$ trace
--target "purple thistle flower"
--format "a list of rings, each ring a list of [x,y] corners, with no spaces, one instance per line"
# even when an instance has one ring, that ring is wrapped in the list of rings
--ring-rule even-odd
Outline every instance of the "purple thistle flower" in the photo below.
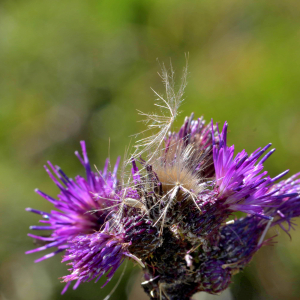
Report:
[[[170,133],[161,147],[146,161],[140,159],[142,166],[140,171],[136,165],[137,157],[132,158],[132,181],[123,186],[118,183],[116,176],[118,161],[112,174],[107,172],[108,160],[102,173],[93,173],[88,160],[84,142],[82,142],[83,158],[76,154],[86,170],[87,180],[79,176],[74,181],[66,176],[60,169],[49,164],[53,173],[46,167],[48,173],[61,191],[57,200],[39,191],[36,191],[49,201],[59,210],[48,213],[32,209],[26,210],[42,215],[47,226],[34,226],[30,229],[45,230],[53,230],[49,237],[29,235],[46,243],[44,246],[26,252],[30,253],[54,247],[55,251],[36,260],[40,261],[66,249],[63,262],[68,262],[70,274],[61,278],[67,283],[63,293],[72,281],[76,280],[74,289],[82,282],[97,280],[106,274],[108,283],[125,258],[133,259],[144,268],[145,281],[142,285],[151,299],[188,300],[199,290],[216,295],[228,287],[234,274],[244,269],[261,247],[268,244],[271,239],[264,241],[265,235],[271,226],[279,225],[287,232],[293,227],[292,218],[300,216],[300,173],[278,183],[274,183],[285,175],[286,171],[273,178],[267,176],[263,164],[274,151],[273,149],[262,157],[271,144],[255,151],[250,156],[243,150],[234,157],[234,146],[227,146],[227,122],[220,133],[217,125],[206,126],[202,118],[193,121],[193,115],[186,119],[179,132]],[[231,212],[240,211],[247,213],[246,217],[238,219],[231,223],[226,222]],[[284,223],[289,224],[286,229]]]
[[[228,147],[227,144],[227,122],[226,122],[221,133],[218,133],[218,144],[213,139],[213,157],[215,169],[215,186],[216,198],[220,201],[232,211],[241,211],[252,214],[262,214],[264,207],[268,206],[273,201],[272,194],[274,193],[269,193],[270,189],[275,181],[279,179],[288,173],[288,169],[274,178],[266,176],[267,172],[263,170],[263,164],[275,150],[275,148],[268,153],[258,162],[259,159],[272,144],[268,144],[264,149],[259,148],[249,156],[244,150],[236,155],[234,159],[234,146]]]
[[[79,235],[70,241],[69,242],[69,247],[62,261],[63,262],[71,260],[69,264],[73,267],[68,270],[72,273],[63,277],[62,276],[63,282],[69,282],[73,280],[77,280],[76,286],[81,282],[92,281],[94,278],[96,283],[106,272],[108,279],[104,285],[106,285],[111,279],[116,271],[123,262],[124,258],[128,257],[133,259],[143,265],[140,260],[127,250],[131,243],[125,243],[124,239],[125,235],[124,231],[117,232],[109,227],[109,223],[107,222],[103,231],[91,234]]]
[[[272,187],[272,192],[276,192],[274,196],[276,203],[272,206],[265,209],[265,213],[270,216],[274,218],[272,224],[273,225],[279,225],[286,233],[291,229],[293,224],[291,220],[296,217],[300,216],[300,173],[298,173],[285,180],[283,180]],[[286,229],[283,224],[284,222],[288,224],[288,228]]]
[[[300,198],[297,192],[300,188],[300,179],[298,178],[300,174],[296,174],[290,178],[282,181],[275,185],[273,189],[277,190],[276,196],[274,196],[272,206],[264,208],[264,218],[256,215],[249,215],[246,217],[235,220],[233,224],[226,225],[221,228],[218,235],[213,243],[211,248],[204,252],[200,252],[198,258],[201,263],[200,267],[197,271],[199,274],[200,290],[214,294],[218,293],[227,288],[231,281],[231,277],[245,268],[252,259],[254,255],[261,247],[269,244],[273,240],[275,236],[264,241],[265,236],[269,228],[279,224],[287,233],[291,228],[291,219],[300,216]],[[283,227],[284,221],[289,224],[288,230]]]
[[[81,144],[83,154],[83,158],[76,152],[74,152],[86,170],[86,179],[78,175],[74,180],[66,176],[64,172],[59,167],[55,167],[48,161],[51,171],[46,165],[45,168],[50,177],[60,190],[57,200],[37,189],[37,193],[53,204],[58,211],[54,210],[49,213],[38,210],[27,208],[26,210],[40,215],[44,218],[39,222],[49,224],[46,226],[31,226],[30,229],[37,230],[50,230],[53,232],[47,237],[30,234],[28,235],[45,243],[45,245],[26,252],[27,254],[45,250],[51,248],[56,248],[53,252],[42,257],[35,261],[38,262],[53,256],[69,247],[69,241],[80,234],[88,234],[99,230],[111,213],[118,210],[116,205],[120,203],[120,199],[118,183],[116,175],[119,162],[119,158],[112,173],[108,172],[109,161],[107,160],[103,171],[96,173],[92,172],[87,155],[85,143],[83,140]]]
[[[63,259],[62,262],[71,261],[68,265],[73,267],[68,270],[72,273],[61,278],[68,284],[70,281],[77,280],[77,282],[74,286],[75,289],[80,282],[92,281],[94,278],[96,283],[106,272],[108,280],[105,285],[110,281],[116,271],[123,262],[125,258],[130,258],[136,261],[143,267],[145,267],[141,260],[147,258],[161,243],[161,239],[158,235],[158,230],[154,227],[152,221],[142,216],[137,216],[133,217],[125,217],[119,222],[113,219],[105,224],[105,228],[101,231],[90,234],[79,235],[69,241],[69,246]]]
[[[201,242],[206,245],[209,244],[210,240],[214,240],[219,229],[233,211],[241,211],[253,215],[258,215],[262,218],[271,219],[275,213],[271,214],[268,210],[273,209],[281,204],[283,207],[289,207],[289,203],[295,202],[295,208],[298,203],[296,200],[299,194],[299,188],[295,186],[298,181],[293,182],[292,179],[276,184],[274,183],[289,171],[286,171],[273,178],[266,176],[267,172],[263,172],[263,164],[266,160],[274,151],[274,149],[269,152],[259,161],[259,159],[271,144],[269,144],[262,149],[258,149],[248,156],[244,149],[234,157],[234,146],[227,147],[227,123],[225,123],[222,131],[220,134],[217,126],[213,126],[212,122],[212,133],[217,129],[217,134],[212,134],[213,152],[212,154],[215,173],[215,177],[210,188],[209,183],[204,190],[198,194],[197,202],[198,206],[192,205],[186,206],[181,214],[183,217],[180,227],[183,232],[186,236],[193,244]],[[288,203],[283,204],[281,199],[285,199]]]
[[[234,156],[234,146],[227,146],[227,121],[220,133],[217,123],[206,125],[202,117],[193,121],[193,114],[187,118],[178,132],[169,132],[177,114],[186,83],[186,70],[184,71],[183,80],[178,92],[174,91],[173,71],[172,66],[170,76],[163,65],[161,76],[165,84],[166,100],[156,93],[162,103],[159,107],[168,111],[163,115],[141,113],[149,123],[148,129],[159,128],[158,133],[137,141],[131,160],[132,164],[132,174],[127,177],[126,170],[128,160],[124,162],[124,171],[120,184],[117,179],[118,160],[112,173],[108,172],[108,159],[102,172],[95,173],[91,171],[84,142],[81,142],[83,159],[76,151],[76,155],[86,169],[86,179],[78,175],[74,180],[67,177],[63,171],[49,162],[46,171],[60,190],[57,200],[38,190],[36,192],[54,205],[55,209],[49,213],[29,208],[26,210],[41,215],[46,226],[31,226],[35,230],[51,230],[50,236],[29,235],[45,244],[26,253],[31,253],[54,248],[50,254],[45,255],[36,261],[40,261],[66,250],[62,262],[68,262],[70,274],[61,278],[66,284],[63,293],[75,279],[74,290],[80,283],[93,280],[97,281],[105,274],[107,278],[106,285],[126,258],[134,260],[143,267],[145,281],[141,285],[152,300],[190,300],[194,293],[202,291],[212,294],[218,294],[228,287],[234,274],[244,269],[259,249],[269,243],[272,238],[265,241],[266,234],[270,227],[280,225],[287,233],[293,227],[292,218],[300,216],[300,173],[278,183],[274,183],[288,173],[288,170],[273,178],[267,175],[263,164],[276,149],[266,152],[272,144],[258,149],[249,156],[244,150]],[[237,210],[246,213],[246,217],[227,222],[228,217]],[[142,168],[138,169],[136,161],[141,162]]]

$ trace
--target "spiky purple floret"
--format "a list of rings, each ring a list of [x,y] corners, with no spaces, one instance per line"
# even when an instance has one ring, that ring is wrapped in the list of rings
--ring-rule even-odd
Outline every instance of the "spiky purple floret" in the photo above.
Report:
[[[271,145],[270,143],[262,149],[260,147],[249,156],[244,150],[234,157],[234,146],[228,147],[227,144],[227,122],[225,122],[223,129],[221,133],[218,132],[218,144],[213,139],[213,157],[216,175],[215,184],[215,190],[217,199],[222,201],[231,211],[241,211],[252,214],[262,214],[264,208],[274,202],[274,192],[270,194],[270,190],[274,184],[275,181],[286,175],[288,171],[283,172],[274,178],[268,177],[266,171],[262,172],[264,167],[263,164],[275,150],[275,148],[268,153],[259,161],[259,159]]]
[[[114,232],[114,230],[110,231],[109,224],[106,223],[104,230],[100,232],[96,232],[92,234],[79,235],[69,242],[70,246],[67,250],[68,251],[61,262],[70,261],[72,262],[67,265],[71,265],[70,274],[63,277],[62,278],[64,282],[69,282],[75,280],[79,282],[84,282],[94,280],[96,282],[106,273],[107,280],[105,284],[110,281],[116,271],[122,263],[125,258],[128,257],[135,259],[140,262],[137,258],[128,251],[128,247],[130,243],[124,243],[124,232]]]
[[[76,151],[75,153],[86,170],[86,179],[78,175],[74,180],[66,176],[64,172],[58,167],[54,167],[49,161],[50,170],[46,165],[45,168],[50,177],[58,187],[61,190],[57,200],[37,189],[36,192],[54,205],[59,211],[54,210],[50,213],[28,208],[26,210],[43,216],[43,220],[39,222],[48,224],[48,226],[31,226],[30,229],[37,230],[52,230],[51,235],[47,237],[30,234],[28,235],[45,243],[46,245],[26,252],[27,254],[53,248],[58,249],[40,258],[36,262],[46,259],[68,248],[69,244],[69,240],[80,234],[88,234],[93,232],[101,227],[109,214],[117,210],[117,205],[120,201],[118,183],[116,175],[119,163],[118,159],[113,172],[108,172],[109,161],[107,160],[103,171],[96,173],[92,173],[86,150],[85,142],[83,140],[81,144],[83,155],[83,159]]]
[[[272,224],[272,225],[279,225],[284,231],[288,232],[292,227],[292,219],[296,217],[300,216],[300,173],[298,173],[285,180],[283,180],[273,186],[271,190],[274,200],[271,206],[266,208],[265,209],[264,213],[274,218]],[[288,228],[283,227],[285,222],[288,224]]]
[[[183,125],[178,132],[171,133],[167,141],[167,147],[172,141],[173,140],[182,140],[184,141],[186,145],[191,143],[195,143],[200,146],[199,147],[203,149],[211,145],[212,143],[211,133],[209,126],[205,125],[205,121],[204,121],[203,117],[196,119],[198,120],[193,120],[194,114],[192,113],[190,117],[186,117]]]

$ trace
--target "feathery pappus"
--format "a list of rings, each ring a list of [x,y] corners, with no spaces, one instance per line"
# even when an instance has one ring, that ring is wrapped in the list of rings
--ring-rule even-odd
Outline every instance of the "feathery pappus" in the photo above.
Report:
[[[229,286],[234,275],[245,268],[259,249],[271,242],[264,239],[269,228],[279,225],[287,234],[293,226],[292,219],[300,216],[300,172],[287,179],[282,179],[288,172],[286,170],[271,179],[264,167],[264,163],[274,152],[270,144],[249,154],[244,150],[235,155],[233,146],[227,144],[227,121],[221,130],[216,122],[205,122],[204,117],[196,118],[191,113],[177,132],[172,129],[186,86],[187,68],[183,73],[181,84],[176,91],[173,68],[168,72],[163,65],[161,76],[166,89],[164,97],[155,92],[158,98],[157,105],[163,113],[140,114],[146,117],[147,128],[157,132],[137,141],[133,152],[123,163],[121,170],[118,174],[119,158],[112,172],[108,172],[108,160],[103,171],[92,171],[87,155],[85,143],[81,142],[83,158],[75,152],[86,171],[86,179],[78,175],[73,181],[59,168],[49,163],[51,171],[46,167],[47,172],[60,191],[56,200],[37,189],[37,193],[54,205],[55,209],[49,213],[30,208],[26,210],[41,215],[46,226],[30,226],[34,230],[49,230],[49,236],[29,235],[45,244],[26,253],[55,249],[37,261],[62,253],[64,262],[69,262],[69,273],[60,279],[66,283],[63,293],[74,280],[76,289],[79,284],[106,276],[108,283],[124,260],[132,260],[143,270],[145,280],[141,286],[152,300],[191,300],[193,295],[199,291],[217,295]],[[234,212],[244,212],[243,217],[228,221]],[[127,174],[125,170],[129,165],[132,171]]]

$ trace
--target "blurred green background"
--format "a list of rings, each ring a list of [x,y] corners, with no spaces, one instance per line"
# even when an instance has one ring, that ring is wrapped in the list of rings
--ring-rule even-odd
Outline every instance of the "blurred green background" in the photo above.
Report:
[[[64,296],[59,295],[63,286],[57,278],[67,274],[66,266],[60,263],[60,256],[34,265],[33,260],[38,258],[40,254],[24,255],[25,251],[34,247],[30,238],[26,236],[29,226],[37,224],[38,216],[24,212],[25,206],[51,211],[51,205],[32,191],[37,187],[55,197],[58,191],[42,168],[48,159],[63,168],[70,177],[85,173],[74,154],[83,138],[86,142],[91,163],[101,169],[109,152],[113,162],[123,153],[130,140],[129,136],[144,129],[136,110],[150,112],[154,110],[153,101],[155,96],[149,87],[163,93],[163,86],[157,73],[161,69],[156,59],[168,65],[170,58],[179,80],[185,63],[185,53],[189,53],[189,77],[182,112],[176,121],[176,129],[190,113],[220,122],[229,121],[229,143],[234,143],[237,150],[245,149],[249,152],[272,141],[277,151],[265,164],[272,177],[288,168],[292,174],[300,170],[300,0],[251,1],[235,0],[211,1],[107,0],[51,0],[4,1],[0,3],[0,260],[0,300],[103,299],[115,285],[116,280],[101,290],[101,282],[83,284],[75,291],[69,290]],[[291,232],[292,243],[287,235],[279,231],[278,244],[261,250],[246,270],[235,277],[231,290],[233,299],[259,300],[266,299],[300,299],[300,230]],[[130,265],[120,285],[111,299],[143,299],[136,294],[130,296],[135,280],[141,280],[137,268]],[[276,234],[274,229],[269,236]]]

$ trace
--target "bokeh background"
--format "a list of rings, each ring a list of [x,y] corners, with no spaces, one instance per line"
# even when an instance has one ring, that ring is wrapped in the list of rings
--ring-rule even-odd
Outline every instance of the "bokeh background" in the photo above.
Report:
[[[33,261],[40,254],[24,255],[25,251],[33,247],[31,239],[26,236],[29,226],[37,223],[39,216],[24,212],[26,206],[50,211],[51,205],[33,192],[36,187],[54,196],[59,192],[42,168],[48,159],[63,168],[69,176],[84,175],[84,171],[74,154],[74,150],[80,150],[79,140],[86,140],[90,161],[100,169],[105,159],[109,154],[113,162],[123,153],[130,140],[129,136],[144,129],[136,110],[152,112],[155,96],[150,87],[163,93],[163,86],[157,72],[161,70],[157,58],[168,65],[171,59],[179,81],[185,62],[185,53],[189,53],[189,76],[184,102],[174,128],[178,127],[190,113],[220,122],[229,121],[229,143],[235,143],[237,151],[245,148],[248,152],[272,142],[277,151],[265,164],[272,177],[288,168],[292,174],[300,170],[300,4],[297,0],[250,1],[236,0],[167,1],[155,0],[50,0],[4,1],[0,3],[0,247],[0,296],[1,300],[103,299],[115,285],[116,280],[101,290],[102,282],[82,284],[76,291],[69,290],[64,296],[59,295],[63,287],[57,278],[67,273],[66,266],[60,263],[60,255],[35,265]],[[277,245],[263,248],[244,272],[236,276],[231,287],[232,299],[260,300],[281,299],[293,300],[300,299],[300,228],[291,232],[292,240],[280,230]],[[111,299],[142,299],[134,287],[141,278],[137,268],[129,264],[124,277]],[[269,236],[276,234],[274,230]]]

